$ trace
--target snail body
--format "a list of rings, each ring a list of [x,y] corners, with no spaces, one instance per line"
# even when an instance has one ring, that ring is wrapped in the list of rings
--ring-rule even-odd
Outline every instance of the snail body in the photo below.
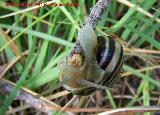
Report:
[[[121,45],[118,41],[116,41],[114,37],[110,35],[105,37],[99,36],[97,37],[95,33],[93,28],[88,24],[81,28],[81,29],[78,34],[78,39],[74,47],[69,56],[65,57],[66,58],[62,60],[60,64],[59,63],[61,73],[60,77],[60,81],[62,81],[65,79],[69,79],[67,83],[62,86],[67,89],[69,91],[74,94],[81,95],[88,95],[92,93],[98,88],[103,89],[103,86],[110,87],[117,82],[120,77],[120,73],[123,61],[123,49]]]

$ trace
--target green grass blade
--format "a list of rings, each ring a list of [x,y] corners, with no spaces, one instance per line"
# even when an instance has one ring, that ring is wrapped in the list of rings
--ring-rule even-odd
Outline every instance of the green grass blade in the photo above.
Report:
[[[111,102],[112,108],[114,108],[115,110],[116,106],[116,105],[112,95],[111,96],[111,92],[108,90],[106,90],[107,96],[109,100],[110,104]]]
[[[26,33],[34,36],[40,38],[54,42],[58,44],[59,44],[69,47],[73,47],[73,43],[71,43],[67,41],[57,37],[49,35],[44,33],[31,30],[27,30],[23,33]],[[13,31],[18,31],[19,32],[25,28],[10,26],[11,25],[0,24],[0,27],[15,30]],[[4,49],[2,48],[1,48],[0,51]]]
[[[149,82],[158,87],[160,87],[160,83],[157,81],[156,81],[149,77],[145,75],[140,72],[139,72],[136,70],[126,65],[123,65],[123,69],[126,71],[130,72],[134,75],[135,75],[140,78],[143,79],[147,80]]]
[[[4,115],[9,106],[12,102],[14,98],[15,98],[18,93],[18,92],[23,85],[25,81],[31,67],[35,59],[35,55],[32,59],[32,60],[29,61],[31,62],[27,65],[26,66],[21,76],[20,77],[19,81],[17,82],[15,88],[14,88],[9,96],[10,97],[5,98],[7,99],[5,100],[3,105],[0,110],[0,115]]]

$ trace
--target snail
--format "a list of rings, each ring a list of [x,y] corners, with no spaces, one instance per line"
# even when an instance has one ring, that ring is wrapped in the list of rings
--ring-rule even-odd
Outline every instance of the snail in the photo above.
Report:
[[[87,24],[85,24],[78,33],[78,40],[77,40],[73,49],[70,54],[70,55],[66,56],[59,64],[60,70],[61,71],[60,76],[60,81],[62,82],[66,81],[63,85],[64,88],[70,92],[77,95],[88,95],[92,93],[98,89],[108,89],[112,90],[112,86],[120,79],[120,72],[122,67],[123,61],[123,48],[121,44],[111,35],[105,36],[99,36],[97,37],[94,30],[91,25]]]

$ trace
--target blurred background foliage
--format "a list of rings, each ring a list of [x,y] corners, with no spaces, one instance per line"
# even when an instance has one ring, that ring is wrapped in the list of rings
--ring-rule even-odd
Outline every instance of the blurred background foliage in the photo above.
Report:
[[[52,92],[52,87],[58,82],[59,70],[57,64],[64,56],[68,55],[73,45],[77,38],[77,32],[83,24],[86,16],[89,14],[91,7],[96,4],[96,0],[57,0],[54,2],[63,4],[68,3],[74,3],[79,5],[77,6],[45,6],[38,8],[34,8],[37,2],[43,3],[48,1],[46,0],[7,0],[0,2],[0,78],[6,79],[15,83],[16,85],[12,92],[8,96],[4,95],[0,95],[0,109],[2,113],[7,110],[8,112],[13,113],[15,109],[22,108],[26,105],[19,101],[13,101],[19,89],[23,86],[40,94],[47,90],[51,90],[46,96],[53,96],[58,93],[62,92],[61,96],[52,98],[49,99],[62,107],[72,98],[73,94],[63,93],[64,88],[60,88]],[[122,76],[122,80],[114,87],[120,90],[116,93],[98,91],[89,97],[79,97],[80,103],[76,101],[70,106],[82,107],[113,108],[139,106],[159,105],[160,103],[160,47],[160,0],[113,0],[111,4],[103,15],[101,20],[96,28],[97,35],[105,35],[108,33],[114,33],[123,45],[125,53],[125,57]],[[34,6],[7,6],[4,2],[21,4],[22,3],[32,3]],[[31,107],[28,107],[17,112],[23,112],[35,114],[37,111]],[[6,14],[15,13],[11,16]],[[150,113],[145,114],[149,115]]]

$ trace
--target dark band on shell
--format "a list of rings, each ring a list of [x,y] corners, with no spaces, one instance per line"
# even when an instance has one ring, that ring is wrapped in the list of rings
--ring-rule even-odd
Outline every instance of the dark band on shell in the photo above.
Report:
[[[61,66],[60,64],[61,69],[61,73],[60,80],[63,81],[66,77],[70,81],[63,85],[67,90],[74,94],[81,95],[88,95],[92,93],[98,89],[105,89],[101,87],[103,87],[107,88],[108,86],[108,89],[118,81],[119,81],[120,77],[120,73],[122,68],[123,62],[123,48],[119,41],[115,39],[115,37],[111,35],[105,36],[98,36],[98,39],[97,37],[94,30],[91,26],[92,25],[84,25],[86,26],[82,27],[78,34],[78,39],[74,47],[69,56],[65,57],[70,59],[72,63],[70,64],[69,65],[67,61],[63,60]],[[76,81],[80,80],[83,81],[82,83]]]

